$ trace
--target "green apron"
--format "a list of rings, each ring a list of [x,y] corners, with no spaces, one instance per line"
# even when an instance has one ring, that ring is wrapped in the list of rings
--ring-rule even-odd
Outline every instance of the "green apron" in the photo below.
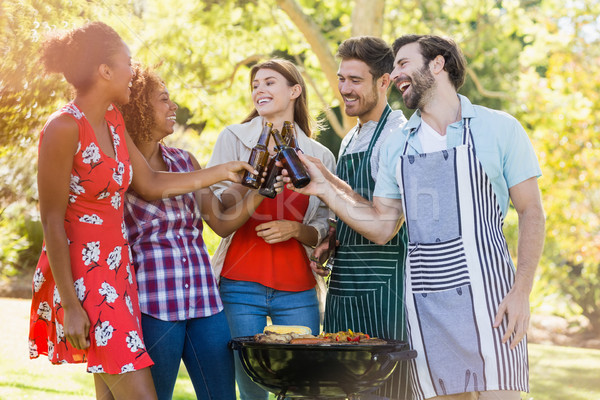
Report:
[[[378,245],[368,240],[341,221],[337,222],[337,238],[340,244],[336,251],[334,265],[330,278],[325,311],[324,332],[352,331],[365,333],[371,336],[388,339],[407,340],[404,301],[404,267],[406,256],[407,235],[404,224],[397,235],[384,245]],[[387,105],[380,118],[367,150],[359,153],[340,155],[337,166],[337,175],[346,182],[360,195],[371,201],[375,183],[371,171],[371,158],[374,147],[387,121],[391,108]],[[410,398],[408,392],[408,363],[400,363],[393,374],[378,391],[379,396],[402,400]]]

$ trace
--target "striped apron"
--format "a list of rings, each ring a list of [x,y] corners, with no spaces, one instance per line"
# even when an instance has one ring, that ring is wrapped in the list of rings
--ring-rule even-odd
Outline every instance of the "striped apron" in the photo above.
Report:
[[[405,315],[403,299],[404,262],[406,255],[406,233],[404,228],[385,245],[378,245],[366,239],[339,219],[337,225],[337,238],[341,244],[336,251],[333,271],[330,277],[325,311],[324,332],[334,332],[350,330],[366,333],[374,337],[390,339],[407,340]],[[366,151],[352,154],[342,154],[337,165],[337,175],[351,186],[360,195],[371,201],[375,182],[372,177],[371,168],[371,158],[374,147],[385,125],[391,109],[388,105],[380,118]],[[410,398],[406,392],[409,388],[407,363],[399,363],[393,374],[379,390],[377,395],[402,400]]]
[[[418,357],[411,362],[414,395],[419,399],[443,395],[474,391],[503,390],[528,391],[528,358],[525,338],[513,351],[500,341],[507,328],[506,317],[498,330],[492,327],[498,306],[513,284],[515,272],[502,230],[503,216],[490,182],[477,157],[473,145],[469,119],[463,119],[462,144],[452,149],[419,155],[407,155],[408,138],[397,166],[396,176],[401,192],[409,239],[406,269],[406,301],[409,335],[412,348],[418,351]]]

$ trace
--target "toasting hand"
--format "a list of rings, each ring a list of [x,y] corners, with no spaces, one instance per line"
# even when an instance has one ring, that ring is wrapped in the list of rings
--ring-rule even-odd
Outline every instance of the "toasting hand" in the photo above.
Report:
[[[288,172],[285,168],[282,171],[282,179],[289,189],[293,190],[296,192],[307,195],[317,195],[322,192],[321,187],[327,184],[326,176],[330,173],[318,158],[312,157],[298,151],[297,155],[312,179],[308,185],[301,188],[294,187],[294,186]],[[283,166],[280,161],[277,161],[277,165],[283,168]]]
[[[216,168],[216,172],[222,176],[222,180],[226,180],[231,181],[236,183],[240,183],[242,179],[242,175],[247,171],[258,176],[258,172],[248,163],[244,161],[230,161],[210,168]]]

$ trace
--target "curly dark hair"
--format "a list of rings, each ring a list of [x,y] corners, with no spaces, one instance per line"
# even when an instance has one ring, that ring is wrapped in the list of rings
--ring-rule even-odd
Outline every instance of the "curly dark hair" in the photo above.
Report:
[[[41,50],[41,61],[47,73],[62,73],[67,81],[79,92],[83,93],[93,86],[94,72],[100,64],[111,65],[112,57],[125,45],[121,38],[113,28],[102,22],[95,21],[81,27],[64,32],[55,32],[42,43]]]
[[[127,104],[119,105],[119,108],[124,118],[127,130],[135,143],[146,142],[152,140],[151,129],[155,125],[154,114],[154,109],[151,102],[151,96],[156,90],[165,86],[164,82],[152,69],[145,67],[138,63],[134,63],[133,67],[134,73],[132,80],[130,100]]]
[[[419,35],[411,34],[404,35],[396,39],[392,45],[394,58],[400,48],[408,44],[417,42],[419,44],[421,53],[427,64],[439,55],[443,56],[445,60],[445,64],[444,68],[448,73],[450,80],[457,91],[464,84],[467,64],[466,60],[462,52],[456,43],[451,39],[433,35]]]

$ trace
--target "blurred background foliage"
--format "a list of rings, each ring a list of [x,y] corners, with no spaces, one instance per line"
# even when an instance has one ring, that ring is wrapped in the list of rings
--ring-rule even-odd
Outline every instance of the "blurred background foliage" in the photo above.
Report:
[[[414,0],[207,0],[201,1],[117,0],[2,0],[0,10],[0,276],[32,274],[41,246],[35,177],[37,140],[44,121],[57,107],[70,99],[70,90],[60,76],[45,76],[38,61],[38,48],[44,35],[54,30],[76,27],[90,20],[101,20],[113,26],[130,46],[135,59],[157,68],[179,107],[177,118],[179,129],[170,141],[193,151],[201,162],[207,161],[218,132],[228,124],[240,122],[250,111],[249,66],[272,56],[288,58],[300,66],[307,81],[311,112],[322,125],[318,138],[336,153],[341,137],[355,122],[342,114],[336,84],[337,61],[334,56],[338,44],[352,35],[375,34],[390,42],[404,33],[439,34],[452,37],[461,45],[469,64],[467,80],[460,92],[478,104],[507,111],[519,119],[529,134],[541,163],[543,175],[539,181],[547,217],[547,240],[532,299],[535,310],[570,316],[585,316],[591,329],[600,334],[600,173],[600,17],[600,2],[593,0],[432,0],[425,2]],[[515,258],[518,221],[513,210],[506,217],[505,230]],[[397,92],[390,90],[390,102],[395,109],[404,107]],[[213,251],[218,239],[208,232],[209,248]]]

